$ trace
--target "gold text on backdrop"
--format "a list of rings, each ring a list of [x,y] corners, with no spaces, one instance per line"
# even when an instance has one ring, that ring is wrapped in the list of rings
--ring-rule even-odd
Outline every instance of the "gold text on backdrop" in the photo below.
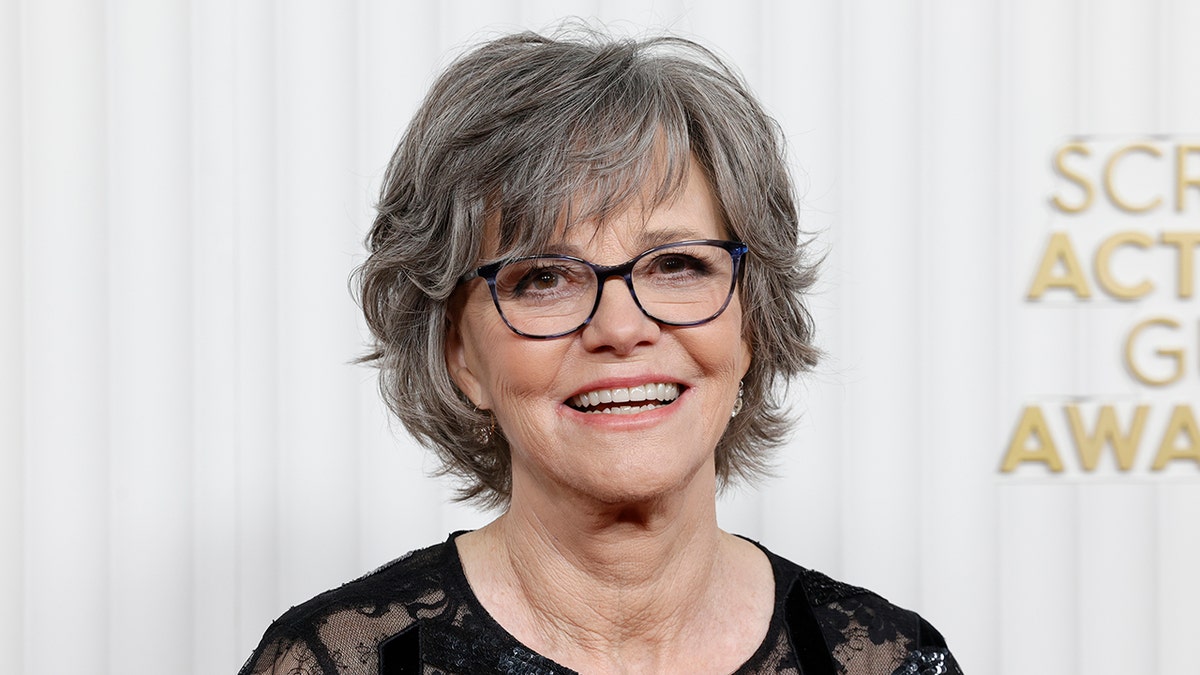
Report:
[[[1113,340],[1111,352],[1135,386],[1131,391],[1077,391],[1052,397],[1066,403],[1027,402],[1021,408],[999,467],[1004,474],[1035,466],[1058,476],[1075,457],[1082,472],[1091,473],[1102,467],[1107,451],[1113,458],[1108,464],[1123,474],[1141,466],[1152,472],[1178,472],[1188,466],[1200,469],[1200,426],[1191,396],[1180,391],[1197,383],[1187,377],[1200,358],[1200,316],[1195,307],[1196,250],[1200,247],[1200,231],[1187,213],[1200,211],[1200,165],[1200,141],[1188,139],[1096,137],[1066,141],[1052,153],[1052,169],[1059,182],[1048,200],[1051,230],[1042,249],[1024,300],[1044,305],[1049,313],[1088,308],[1104,309],[1110,317],[1118,306],[1151,308],[1150,316],[1138,317],[1121,340]],[[1088,353],[1103,335],[1081,333],[1080,354]],[[1069,442],[1075,453],[1059,451]],[[1075,378],[1086,387],[1090,377]]]

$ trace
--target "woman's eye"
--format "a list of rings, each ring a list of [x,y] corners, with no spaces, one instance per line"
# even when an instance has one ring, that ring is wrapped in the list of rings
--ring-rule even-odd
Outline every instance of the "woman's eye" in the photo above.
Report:
[[[533,289],[542,290],[546,290],[554,288],[561,280],[560,275],[548,270],[540,270],[529,275],[527,285]]]
[[[543,294],[559,292],[571,285],[572,279],[570,270],[557,266],[541,266],[525,270],[512,286],[511,292],[513,296],[519,296],[527,294]]]
[[[687,273],[700,274],[707,272],[708,266],[701,260],[693,256],[682,254],[671,254],[658,257],[651,268],[654,273],[665,274],[683,274]]]

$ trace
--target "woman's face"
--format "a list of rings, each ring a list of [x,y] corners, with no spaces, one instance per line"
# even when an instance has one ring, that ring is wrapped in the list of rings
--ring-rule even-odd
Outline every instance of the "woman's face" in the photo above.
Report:
[[[712,485],[714,472],[713,451],[730,418],[740,383],[750,364],[750,349],[742,334],[742,310],[736,292],[722,315],[703,325],[687,327],[662,326],[639,311],[622,278],[604,280],[601,302],[591,322],[579,331],[560,338],[539,340],[522,337],[509,330],[496,310],[484,280],[476,279],[460,288],[452,306],[446,357],[454,381],[479,409],[492,411],[512,450],[514,503],[531,490],[552,496],[566,490],[611,503],[644,501],[693,485]],[[716,202],[702,172],[693,162],[682,194],[648,214],[630,211],[599,228],[577,227],[552,249],[604,265],[621,264],[653,246],[683,240],[728,238]],[[578,409],[578,397],[588,394],[619,399],[636,387],[670,396],[677,387],[678,398],[634,412],[611,414]]]

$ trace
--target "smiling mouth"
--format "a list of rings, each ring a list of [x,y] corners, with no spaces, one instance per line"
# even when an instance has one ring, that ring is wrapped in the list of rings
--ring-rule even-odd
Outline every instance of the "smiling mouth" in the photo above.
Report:
[[[679,396],[681,388],[677,383],[652,383],[633,387],[592,390],[573,397],[567,402],[570,407],[585,413],[632,414],[656,409],[673,403]]]

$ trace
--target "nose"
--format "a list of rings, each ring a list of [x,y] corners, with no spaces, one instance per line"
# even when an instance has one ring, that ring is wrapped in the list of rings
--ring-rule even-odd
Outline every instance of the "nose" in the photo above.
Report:
[[[630,354],[637,346],[653,344],[661,334],[661,326],[640,309],[624,279],[618,276],[613,276],[604,280],[598,306],[591,320],[582,330],[583,345],[590,351],[611,351],[621,355]]]

